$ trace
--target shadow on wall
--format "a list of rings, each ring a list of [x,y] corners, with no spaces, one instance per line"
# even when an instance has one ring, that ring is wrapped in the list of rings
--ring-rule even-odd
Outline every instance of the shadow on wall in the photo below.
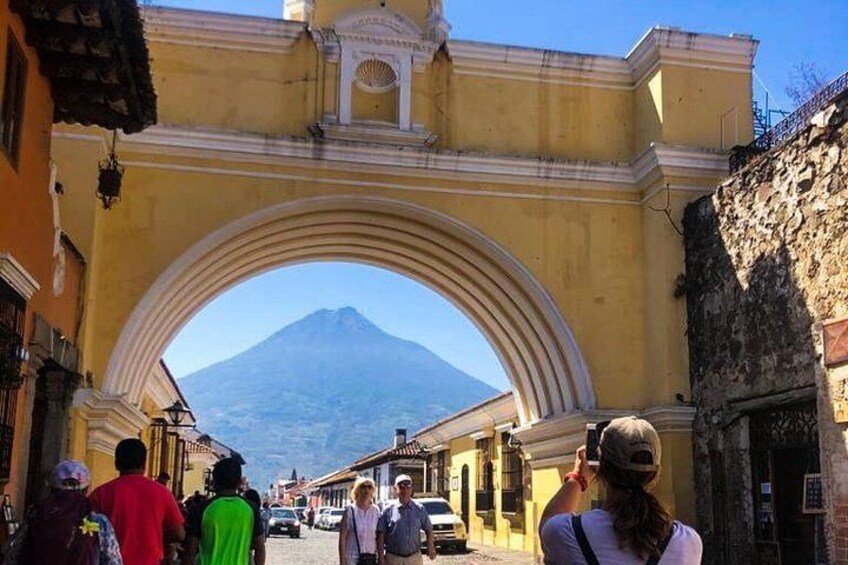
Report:
[[[848,312],[848,214],[846,182],[848,175],[848,128],[843,120],[826,128],[809,130],[775,154],[759,160],[724,183],[715,194],[689,205],[684,216],[687,280],[688,329],[691,385],[696,406],[694,453],[698,526],[705,543],[705,563],[810,563],[828,547],[831,561],[848,562],[848,549],[837,554],[838,541],[848,548],[848,521],[840,522],[841,512],[848,516],[848,484],[838,479],[848,475],[843,425],[834,422],[832,393],[842,395],[843,386],[834,387],[822,363],[821,333],[817,323]],[[804,513],[801,502],[805,477],[822,469],[825,515]]]

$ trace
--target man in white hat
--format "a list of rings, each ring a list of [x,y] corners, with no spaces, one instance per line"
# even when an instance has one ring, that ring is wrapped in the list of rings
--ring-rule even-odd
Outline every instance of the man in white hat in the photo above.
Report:
[[[423,561],[420,546],[420,530],[426,533],[429,560],[435,560],[436,552],[432,525],[429,516],[424,507],[412,499],[414,491],[410,475],[402,474],[395,479],[395,488],[398,498],[398,504],[390,505],[384,510],[377,527],[377,552],[379,565],[421,565]]]

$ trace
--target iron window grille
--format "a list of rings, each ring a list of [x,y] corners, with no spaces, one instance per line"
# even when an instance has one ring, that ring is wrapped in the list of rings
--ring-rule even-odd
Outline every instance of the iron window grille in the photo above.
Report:
[[[477,466],[476,512],[488,512],[494,510],[494,467],[492,459],[492,440],[489,438],[485,438],[476,441],[476,458]]]
[[[13,288],[3,281],[0,281],[0,481],[7,481],[10,477],[14,435],[14,429],[18,391],[22,382],[23,337],[26,302]]]
[[[18,392],[19,388],[0,388],[0,481],[8,481],[11,473],[11,464],[13,451],[14,429],[14,425]]]
[[[524,512],[523,489],[523,462],[518,448],[509,445],[510,434],[506,431],[502,436],[502,478],[501,511],[505,514],[518,514]]]
[[[27,73],[27,64],[22,50],[10,29],[8,29],[5,74],[2,104],[0,108],[0,148],[6,154],[13,166],[17,168],[19,158],[23,118],[25,89]]]
[[[448,498],[449,486],[449,482],[447,460],[447,451],[443,450],[431,456],[429,463],[430,485],[431,490],[444,498]]]

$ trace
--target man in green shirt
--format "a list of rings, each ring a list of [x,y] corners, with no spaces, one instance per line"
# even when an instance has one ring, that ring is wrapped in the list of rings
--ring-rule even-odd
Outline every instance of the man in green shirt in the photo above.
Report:
[[[194,509],[188,520],[185,565],[249,565],[251,549],[254,553],[254,565],[265,565],[265,547],[264,530],[258,508],[252,503],[239,496],[238,491],[242,471],[240,463],[231,457],[220,461],[213,467],[213,479],[216,496],[201,506]]]

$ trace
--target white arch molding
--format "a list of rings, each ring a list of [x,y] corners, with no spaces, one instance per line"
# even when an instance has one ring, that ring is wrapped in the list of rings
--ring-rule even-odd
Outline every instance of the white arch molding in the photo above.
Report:
[[[446,215],[418,206],[388,199],[357,196],[331,196],[306,199],[267,208],[230,223],[200,240],[164,271],[139,302],[122,331],[108,363],[103,389],[106,395],[124,395],[129,402],[138,405],[147,379],[170,341],[193,315],[219,294],[250,277],[278,267],[304,262],[335,260],[363,263],[392,270],[414,279],[439,292],[469,316],[493,346],[513,385],[521,424],[579,409],[588,410],[596,405],[589,372],[572,333],[548,293],[520,263],[490,238]]]

